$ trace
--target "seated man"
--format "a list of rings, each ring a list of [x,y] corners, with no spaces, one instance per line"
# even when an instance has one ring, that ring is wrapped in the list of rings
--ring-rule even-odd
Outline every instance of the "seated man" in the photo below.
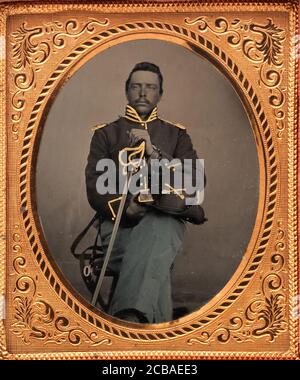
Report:
[[[175,213],[172,207],[165,207],[164,201],[170,199],[170,195],[160,195],[148,204],[139,202],[137,196],[128,195],[109,264],[109,268],[119,273],[119,279],[110,306],[110,314],[129,321],[149,323],[159,323],[172,320],[172,301],[170,277],[170,270],[176,256],[182,249],[186,220],[200,225],[205,219],[201,205],[182,205],[183,197],[174,197],[180,199],[180,206]],[[157,105],[163,93],[163,79],[159,67],[146,61],[135,65],[126,82],[126,94],[128,102],[124,116],[109,124],[97,126],[92,139],[86,170],[87,195],[91,207],[100,213],[102,220],[101,229],[102,246],[107,249],[112,232],[116,215],[110,202],[120,194],[100,194],[97,190],[97,180],[100,174],[96,167],[99,161],[110,158],[119,166],[119,152],[125,148],[135,146],[142,141],[145,143],[145,158],[150,168],[152,160],[172,159],[176,158],[182,161],[187,158],[196,162],[197,156],[185,127],[160,119],[157,114]]]

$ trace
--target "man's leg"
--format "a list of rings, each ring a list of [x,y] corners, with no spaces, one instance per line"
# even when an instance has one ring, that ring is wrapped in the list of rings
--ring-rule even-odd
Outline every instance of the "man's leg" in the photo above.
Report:
[[[131,229],[127,229],[127,234],[122,231],[120,235],[123,236],[123,243],[119,242],[124,248],[124,253],[122,261],[119,280],[111,303],[110,312],[113,315],[123,310],[134,309],[143,314],[149,323],[161,323],[172,319],[172,304],[170,284],[170,268],[177,254],[182,248],[185,226],[183,222],[167,214],[159,213],[155,211],[147,212],[138,225]]]
[[[172,295],[171,282],[170,273],[169,273],[164,283],[161,284],[157,306],[156,315],[156,319],[161,322],[169,321],[172,320],[173,314],[173,306]]]
[[[109,269],[117,273],[121,272],[120,271],[124,254],[125,248],[128,244],[130,240],[130,235],[132,228],[125,228],[119,227],[116,239],[115,240],[113,248],[108,265]],[[114,225],[111,221],[107,221],[102,222],[101,229],[101,244],[106,254],[111,237]]]

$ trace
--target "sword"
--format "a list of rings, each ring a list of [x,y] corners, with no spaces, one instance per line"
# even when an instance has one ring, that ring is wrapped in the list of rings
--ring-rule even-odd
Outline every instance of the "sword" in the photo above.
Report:
[[[139,164],[131,162],[133,155],[137,153],[141,153],[140,162],[143,157],[145,149],[145,142],[143,141],[138,147],[132,148],[126,148],[122,151],[132,151],[128,158],[128,163],[122,162],[121,157],[121,152],[119,154],[119,160],[124,166],[125,171],[127,166],[129,168],[126,172],[126,177],[122,193],[122,195],[115,222],[110,240],[103,264],[92,299],[91,304],[95,306],[98,298],[103,281],[108,263],[113,249],[119,227],[128,192],[131,178],[134,171],[138,169]]]

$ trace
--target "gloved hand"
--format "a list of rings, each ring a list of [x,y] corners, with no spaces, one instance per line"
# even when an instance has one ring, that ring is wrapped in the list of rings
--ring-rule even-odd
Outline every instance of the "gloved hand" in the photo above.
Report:
[[[130,219],[139,220],[144,216],[147,211],[147,207],[143,206],[136,202],[136,201],[138,194],[130,199],[129,205],[126,210],[126,214]]]
[[[142,141],[145,141],[145,152],[147,156],[150,156],[152,154],[153,150],[153,148],[150,136],[147,130],[137,129],[135,128],[131,130],[129,134],[130,140],[130,144],[131,146],[135,146],[136,145]]]

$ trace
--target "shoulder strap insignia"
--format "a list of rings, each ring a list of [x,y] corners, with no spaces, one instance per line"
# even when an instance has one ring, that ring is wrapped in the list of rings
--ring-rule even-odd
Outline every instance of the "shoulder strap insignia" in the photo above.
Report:
[[[186,130],[186,127],[181,124],[172,122],[164,119],[160,119],[163,121],[168,123],[181,129]]]
[[[181,124],[177,123],[176,122],[175,126],[181,129],[187,130],[186,129],[186,127]]]
[[[106,126],[108,124],[99,124],[101,125],[97,125],[91,129],[93,130],[91,131],[97,131],[95,130],[100,129]]]

